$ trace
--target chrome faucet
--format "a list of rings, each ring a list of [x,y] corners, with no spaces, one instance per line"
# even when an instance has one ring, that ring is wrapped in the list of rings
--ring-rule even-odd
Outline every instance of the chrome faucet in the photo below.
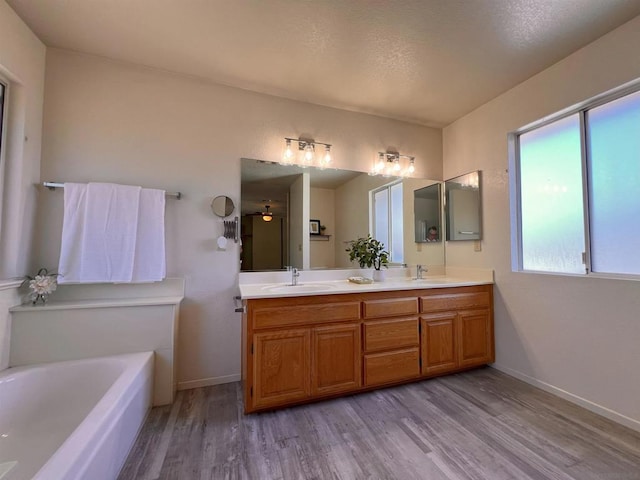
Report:
[[[420,280],[424,277],[421,276],[428,271],[428,269],[424,267],[420,264],[416,265],[416,280]]]
[[[300,274],[297,268],[295,267],[291,267],[291,271],[292,277],[290,286],[296,286],[298,283],[298,279],[300,275]]]

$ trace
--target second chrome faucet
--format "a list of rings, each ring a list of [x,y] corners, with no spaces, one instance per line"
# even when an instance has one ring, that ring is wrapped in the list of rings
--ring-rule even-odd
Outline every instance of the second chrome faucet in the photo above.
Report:
[[[291,281],[290,286],[296,286],[298,283],[298,279],[300,275],[299,271],[296,267],[288,266],[287,265],[287,270],[291,272]]]
[[[417,264],[416,267],[416,280],[421,280],[423,277],[423,273],[425,273],[429,270],[427,268],[420,264]]]

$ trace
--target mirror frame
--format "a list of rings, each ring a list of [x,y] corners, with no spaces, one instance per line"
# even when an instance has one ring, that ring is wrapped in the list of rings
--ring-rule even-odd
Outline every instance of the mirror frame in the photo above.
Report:
[[[214,198],[211,203],[211,208],[213,213],[217,216],[223,218],[230,216],[233,212],[235,208],[234,202],[229,196],[219,195]]]

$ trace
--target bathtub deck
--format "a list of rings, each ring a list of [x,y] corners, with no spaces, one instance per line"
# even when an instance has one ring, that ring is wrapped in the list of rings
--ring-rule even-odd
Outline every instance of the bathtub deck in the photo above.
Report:
[[[640,434],[561,399],[490,368],[465,373],[275,412],[243,416],[240,383],[235,383],[180,392],[173,406],[153,409],[120,475],[120,480],[167,479],[256,479],[417,479],[440,480],[477,479],[546,479],[563,480],[640,479]]]

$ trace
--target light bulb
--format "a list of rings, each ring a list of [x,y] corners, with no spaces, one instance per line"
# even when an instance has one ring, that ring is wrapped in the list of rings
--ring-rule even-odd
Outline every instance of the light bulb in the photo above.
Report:
[[[273,217],[271,212],[269,211],[270,205],[265,205],[265,209],[266,211],[262,213],[262,217],[263,221],[268,222],[272,221]]]
[[[325,154],[323,159],[323,163],[326,165],[327,165],[332,162],[331,161],[330,146],[326,145],[328,146],[325,146]]]
[[[408,172],[409,174],[413,174],[415,172],[414,159],[412,159],[414,158],[410,159],[410,163],[408,168]]]
[[[283,159],[286,163],[290,163],[293,157],[293,152],[291,148],[291,140],[286,139],[286,148],[283,155]]]
[[[384,168],[385,175],[392,175],[393,173],[393,169],[394,163],[388,160],[386,161],[385,170]]]
[[[379,173],[383,171],[384,170],[385,164],[384,157],[382,153],[380,153],[374,167],[374,171],[375,173]]]
[[[304,160],[309,163],[313,161],[314,156],[314,152],[313,145],[309,143],[308,142],[304,149]]]
[[[399,163],[399,158],[396,157],[395,161],[394,159],[394,163],[393,168],[394,172],[398,172],[401,170],[400,161]]]

